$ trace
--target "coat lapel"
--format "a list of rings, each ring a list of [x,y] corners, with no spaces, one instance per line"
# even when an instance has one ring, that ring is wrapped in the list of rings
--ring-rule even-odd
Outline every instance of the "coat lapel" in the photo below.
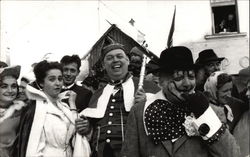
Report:
[[[171,157],[173,155],[173,151],[171,150],[173,150],[173,146],[171,141],[169,140],[165,141],[160,142],[162,143],[162,144],[169,154]]]
[[[174,145],[173,152],[175,152],[179,149],[181,145],[185,143],[185,142],[188,138],[189,137],[185,135],[181,137],[177,140],[176,140]]]
[[[183,145],[188,138],[185,134],[184,136],[180,137],[179,139],[174,142],[174,144],[170,141],[172,140],[162,141],[162,144],[164,147],[168,152],[171,156]]]

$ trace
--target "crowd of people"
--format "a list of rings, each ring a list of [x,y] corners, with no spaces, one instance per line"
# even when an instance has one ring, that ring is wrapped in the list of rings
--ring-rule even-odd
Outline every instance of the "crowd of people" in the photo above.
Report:
[[[167,157],[174,156],[197,157],[244,157],[249,156],[249,122],[250,86],[250,74],[249,67],[239,71],[238,78],[243,80],[240,87],[234,77],[221,70],[220,65],[224,57],[220,57],[211,49],[202,50],[194,63],[191,50],[183,46],[175,46],[162,51],[158,63],[148,63],[155,66],[146,69],[148,75],[144,78],[143,87],[139,86],[142,54],[136,47],[127,53],[123,44],[113,43],[102,48],[100,59],[106,75],[104,83],[95,90],[91,90],[76,83],[76,79],[80,72],[81,61],[78,55],[66,55],[59,61],[41,61],[34,66],[33,70],[35,78],[34,80],[20,75],[21,66],[8,66],[5,62],[0,62],[0,157],[140,157]]]

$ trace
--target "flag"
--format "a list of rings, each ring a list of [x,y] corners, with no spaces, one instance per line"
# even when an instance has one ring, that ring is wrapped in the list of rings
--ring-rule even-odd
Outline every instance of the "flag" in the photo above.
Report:
[[[138,30],[137,33],[138,31],[137,38],[137,42],[142,45],[142,44],[145,40],[145,34]]]
[[[176,6],[174,12],[172,22],[169,33],[167,43],[167,48],[169,48],[173,46],[173,36],[175,24],[175,18],[176,10]]]

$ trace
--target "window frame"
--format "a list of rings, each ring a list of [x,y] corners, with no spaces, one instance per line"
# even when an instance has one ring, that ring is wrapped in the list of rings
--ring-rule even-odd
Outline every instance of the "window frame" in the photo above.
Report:
[[[240,33],[239,20],[238,5],[237,0],[224,0],[224,3],[223,0],[219,2],[212,2],[217,0],[210,0],[211,13],[212,23],[212,28],[211,26],[212,31],[212,35],[220,35],[231,34],[235,34],[235,32],[234,32],[220,33],[221,32],[216,33],[215,18],[214,10],[212,10],[216,7],[230,6],[234,5],[235,10],[235,14],[236,22],[237,30],[236,32],[239,33]]]

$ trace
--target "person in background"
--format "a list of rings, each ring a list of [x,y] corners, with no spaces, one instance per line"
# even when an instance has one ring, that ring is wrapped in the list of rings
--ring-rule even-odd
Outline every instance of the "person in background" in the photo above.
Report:
[[[195,60],[196,70],[196,90],[203,91],[204,91],[204,85],[207,79],[213,72],[221,70],[221,61],[225,59],[224,57],[218,57],[214,51],[213,49],[206,49],[200,52],[198,57],[196,61]]]
[[[222,20],[220,24],[219,25],[219,32],[237,32],[237,26],[235,16],[233,13],[229,13],[227,16],[227,18]]]
[[[235,127],[233,134],[237,142],[240,147],[241,153],[241,157],[248,157],[250,156],[249,142],[249,129],[250,119],[249,106],[248,109],[248,110],[244,112],[239,121]],[[250,76],[247,85],[247,90],[246,95],[248,99],[248,106],[250,105]]]
[[[205,49],[199,53],[199,56],[195,62],[196,68],[195,67],[196,75],[196,89],[194,90],[204,91],[204,85],[207,79],[213,72],[220,71],[221,69],[221,62],[226,58],[222,57],[218,57],[214,51],[213,49]],[[237,98],[239,98],[239,92],[236,86],[233,83],[232,95]]]
[[[156,62],[155,62],[152,60],[151,60],[147,63],[146,68],[147,74],[145,78],[146,80],[151,81],[152,81],[159,86],[159,72],[157,70],[159,67]]]
[[[76,84],[76,78],[78,75],[80,71],[81,63],[81,61],[78,55],[74,55],[70,56],[67,55],[63,57],[62,58],[60,62],[62,64],[63,70],[63,81],[64,85],[62,91],[63,92],[69,90],[70,90],[74,91],[77,95],[76,99],[76,103],[77,111],[80,112],[87,107],[90,99],[92,95],[92,92],[89,90],[83,87]],[[65,102],[67,102],[66,100]]]
[[[31,82],[28,78],[24,77],[22,77],[20,81],[19,90],[18,99],[25,101],[29,100],[28,99],[26,95],[26,86]]]
[[[14,142],[17,136],[18,125],[19,125],[21,109],[26,105],[23,101],[17,100],[18,91],[18,87],[17,80],[19,76],[21,67],[19,66],[12,66],[10,67],[0,68],[0,157],[13,157],[13,153],[14,147],[15,147]]]
[[[137,102],[141,101],[145,101],[146,97],[144,91],[151,93],[159,92],[159,88],[153,83],[145,81],[143,87],[144,89],[138,89],[139,79],[131,75],[128,71],[129,59],[123,45],[117,44],[111,44],[103,48],[101,57],[103,65],[106,71],[109,78],[108,83],[102,88],[96,91],[90,101],[89,106],[79,114],[88,117],[88,119],[83,117],[79,119],[77,128],[79,132],[84,135],[90,133],[92,127],[92,137],[90,141],[92,148],[93,152],[92,157],[120,157],[120,153],[122,145],[124,138],[127,121],[127,117],[131,107]]]
[[[244,111],[246,111],[248,106],[241,100],[232,96],[232,92],[233,84],[232,77],[226,73],[221,71],[217,71],[213,73],[208,78],[204,86],[204,91],[208,97],[211,105],[210,105],[215,111],[222,121],[228,124],[230,132],[231,131],[232,132],[236,124],[240,118]]]
[[[200,92],[194,92],[195,86],[195,76],[193,59],[191,51],[187,48],[182,46],[175,46],[162,51],[159,62],[160,83],[162,87],[161,91],[148,97],[146,101],[132,107],[127,120],[127,128],[125,138],[122,149],[122,157],[167,157],[174,156],[197,157],[238,157],[240,152],[235,140],[226,127],[219,119],[209,105],[209,103],[205,95]]]
[[[128,55],[129,55],[129,57],[130,63],[128,67],[128,71],[130,71],[133,76],[138,77],[139,77],[142,63],[143,59],[143,52],[137,47],[133,47]]]
[[[73,150],[74,144],[71,139],[75,136],[75,120],[77,117],[77,111],[75,103],[76,95],[73,91],[67,91],[61,94],[61,90],[63,85],[63,70],[61,64],[57,62],[49,62],[45,60],[35,65],[34,72],[36,80],[31,85],[27,85],[27,95],[29,99],[29,103],[23,112],[21,116],[20,127],[19,131],[18,146],[16,152],[17,157],[33,156],[37,156],[52,157],[50,156],[71,157],[73,154]],[[68,96],[69,105],[61,101]]]
[[[239,92],[239,98],[245,102],[246,102],[247,107],[248,105],[248,99],[246,95],[247,90],[246,86],[247,88],[247,84],[249,77],[250,79],[250,66],[247,67],[242,69],[238,72],[238,76],[235,80],[234,78],[234,83],[236,86]]]

